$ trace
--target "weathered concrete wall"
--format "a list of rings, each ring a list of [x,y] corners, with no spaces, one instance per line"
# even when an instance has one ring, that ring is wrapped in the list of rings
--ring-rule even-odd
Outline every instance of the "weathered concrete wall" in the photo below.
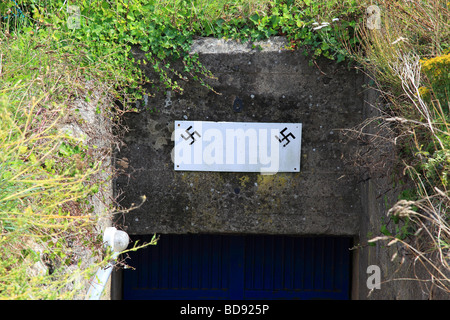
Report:
[[[113,182],[110,178],[113,174],[114,170],[111,159],[113,141],[115,141],[115,137],[112,132],[112,124],[110,119],[111,113],[110,107],[113,102],[113,96],[105,94],[109,90],[104,86],[96,82],[90,81],[84,84],[85,92],[91,92],[89,101],[86,96],[82,95],[69,104],[70,110],[70,116],[65,124],[61,126],[60,130],[80,140],[89,147],[92,156],[96,162],[101,162],[99,169],[95,174],[91,175],[91,181],[97,181],[99,185],[99,189],[97,193],[88,198],[93,210],[92,214],[97,220],[96,235],[102,235],[105,228],[111,226],[112,222]],[[69,272],[79,269],[83,270],[95,263],[95,254],[91,251],[95,248],[90,248],[74,246],[74,256],[81,259],[81,264],[74,264],[68,267]],[[84,289],[75,299],[85,299],[92,279],[84,279],[80,274],[73,285],[69,284],[68,289],[72,290],[74,285],[82,285]],[[110,282],[108,282],[101,299],[109,299],[110,293]],[[95,112],[97,108],[101,109],[100,113]]]
[[[212,39],[196,41],[193,51],[199,52],[202,63],[217,76],[217,80],[210,82],[219,95],[195,83],[190,83],[182,96],[169,92],[148,99],[141,112],[128,114],[125,123],[130,129],[124,138],[126,144],[117,155],[117,165],[124,173],[115,180],[115,191],[124,208],[140,202],[140,196],[145,195],[148,199],[140,208],[119,216],[117,220],[129,234],[180,233],[194,232],[251,233],[338,235],[358,235],[361,207],[358,171],[346,164],[345,158],[355,149],[355,142],[345,139],[339,129],[351,128],[360,123],[363,117],[362,75],[330,61],[322,61],[316,66],[311,66],[301,52],[284,50],[282,38],[276,38],[262,45],[263,51],[254,50],[248,46]],[[303,123],[301,173],[279,173],[271,176],[255,173],[175,172],[171,161],[173,120],[192,120],[246,122],[298,122]],[[237,96],[244,102],[242,112],[233,112],[233,103]]]

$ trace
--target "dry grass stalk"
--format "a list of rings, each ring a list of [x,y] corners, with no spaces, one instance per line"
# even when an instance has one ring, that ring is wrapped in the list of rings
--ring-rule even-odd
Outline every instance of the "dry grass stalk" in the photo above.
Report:
[[[364,24],[360,26],[359,35],[362,51],[356,52],[348,47],[349,53],[358,61],[366,73],[370,74],[375,84],[375,88],[381,95],[385,108],[380,110],[378,118],[370,120],[371,124],[379,122],[370,132],[364,130],[367,123],[360,128],[360,133],[352,133],[359,139],[372,143],[391,143],[395,146],[403,145],[410,150],[409,157],[401,159],[405,166],[404,173],[408,173],[414,183],[417,196],[415,200],[399,200],[388,212],[388,217],[408,221],[409,229],[406,238],[398,235],[373,237],[370,242],[382,241],[398,249],[392,256],[392,260],[400,259],[403,263],[407,254],[415,266],[421,266],[429,275],[425,278],[416,274],[414,279],[424,284],[430,289],[437,287],[450,294],[450,217],[449,213],[450,201],[445,163],[449,160],[449,129],[448,116],[444,112],[440,102],[435,99],[430,101],[424,99],[420,88],[427,85],[427,80],[422,72],[420,59],[442,55],[450,40],[450,21],[449,4],[444,0],[422,1],[417,0],[405,1],[380,0],[376,4],[381,8],[381,29],[370,29]],[[440,154],[444,158],[444,172],[440,172],[429,164]],[[385,137],[386,127],[389,135],[395,134],[393,140]],[[377,165],[380,157],[374,156],[372,160]],[[413,278],[401,278],[392,280],[413,280]],[[366,167],[371,166],[366,156]]]

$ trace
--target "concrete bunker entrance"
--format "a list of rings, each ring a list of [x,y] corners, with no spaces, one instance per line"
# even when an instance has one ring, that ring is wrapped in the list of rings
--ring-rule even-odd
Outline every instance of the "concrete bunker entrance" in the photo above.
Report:
[[[130,253],[130,264],[134,269],[123,270],[123,285],[122,298],[126,300],[194,300],[227,299],[231,300],[316,299],[334,299],[345,300],[350,298],[351,290],[351,253],[348,249],[353,244],[350,237],[307,237],[286,235],[218,234],[162,234],[158,245]],[[149,237],[138,237],[142,241],[150,241]]]
[[[117,216],[116,221],[130,236],[133,240],[145,235],[192,235],[212,234],[216,235],[261,237],[291,235],[298,237],[316,236],[353,238],[359,234],[360,215],[362,211],[358,172],[346,160],[356,147],[356,143],[345,138],[341,130],[356,127],[363,119],[362,75],[332,61],[318,61],[317,65],[311,66],[301,52],[285,50],[283,37],[264,43],[262,52],[247,45],[213,39],[204,39],[194,42],[193,51],[199,53],[200,60],[218,78],[210,83],[219,95],[196,83],[187,84],[183,95],[161,92],[145,99],[139,105],[140,112],[126,115],[125,124],[130,130],[124,136],[125,144],[116,155],[116,166],[122,173],[114,182],[115,193],[124,209],[140,203],[143,195],[147,199],[139,208]],[[281,172],[270,175],[253,172],[203,172],[174,170],[172,159],[174,123],[178,121],[210,121],[276,123],[301,123],[303,127],[301,143],[301,161],[300,172]]]

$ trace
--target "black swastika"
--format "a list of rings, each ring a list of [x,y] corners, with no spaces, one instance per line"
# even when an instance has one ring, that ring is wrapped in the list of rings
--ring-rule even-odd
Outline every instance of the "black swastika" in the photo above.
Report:
[[[281,134],[283,138],[281,139],[277,136],[275,136],[279,141],[281,144],[284,140],[288,141],[282,146],[285,147],[290,143],[289,137],[292,137],[293,139],[297,138],[291,133],[290,133],[286,135],[284,133],[287,129],[287,127],[286,127],[279,133]]]
[[[194,135],[198,135],[196,136],[201,137],[199,133],[196,131],[195,131],[191,133],[188,131],[193,128],[191,127],[193,126],[189,126],[185,131],[188,135],[186,138],[182,133],[181,136],[184,140],[187,140],[192,139],[192,142],[191,140],[190,145],[191,145],[197,140],[194,137]]]

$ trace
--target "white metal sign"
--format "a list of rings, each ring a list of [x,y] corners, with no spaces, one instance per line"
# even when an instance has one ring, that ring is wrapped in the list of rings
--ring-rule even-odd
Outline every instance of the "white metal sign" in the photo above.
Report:
[[[175,128],[172,138],[175,144],[172,156],[175,170],[186,171],[213,171],[236,172],[258,172],[269,174],[280,172],[300,172],[301,139],[302,123],[269,123],[235,122],[187,121],[175,121]]]

